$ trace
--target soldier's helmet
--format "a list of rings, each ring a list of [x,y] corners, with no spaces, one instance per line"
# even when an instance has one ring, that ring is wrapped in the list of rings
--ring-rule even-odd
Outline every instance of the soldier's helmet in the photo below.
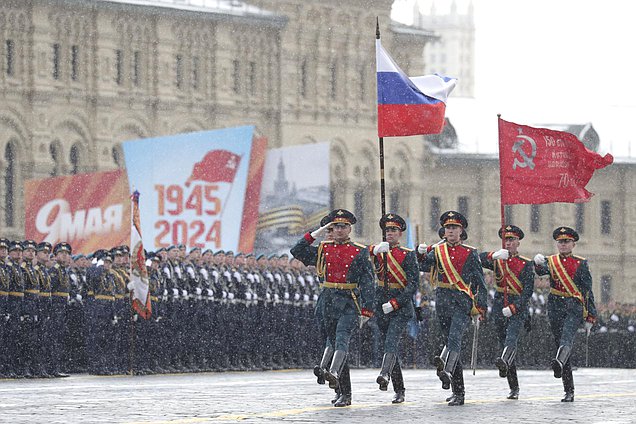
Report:
[[[579,235],[577,231],[570,227],[562,226],[554,230],[553,235],[553,239],[557,241],[562,240],[572,240],[576,243],[579,239]]]
[[[443,213],[440,218],[440,225],[443,227],[451,225],[458,225],[465,229],[468,227],[468,222],[466,218],[460,213],[456,211],[451,210]]]
[[[18,250],[21,251],[23,250],[22,243],[19,241],[11,241],[9,245],[8,250],[9,252]]]
[[[24,250],[31,249],[35,251],[37,248],[37,243],[33,240],[26,240],[22,242],[22,249]]]
[[[36,251],[39,252],[51,253],[52,247],[51,243],[47,242],[41,242],[37,244],[37,246]]]
[[[521,241],[524,237],[524,232],[518,227],[514,225],[507,225],[504,227],[500,228],[498,234],[501,239],[506,238],[517,238]]]
[[[60,252],[66,252],[70,254],[72,253],[72,248],[70,244],[66,242],[59,242],[61,243],[57,243],[53,249],[53,254],[55,255]]]
[[[345,209],[336,209],[331,212],[328,216],[328,222],[332,222],[336,224],[341,223],[352,225],[356,223],[357,221],[356,217],[349,211]]]
[[[393,213],[388,213],[381,217],[379,221],[379,225],[381,229],[390,228],[396,228],[403,232],[406,231],[407,227],[406,223],[404,219],[398,215]]]

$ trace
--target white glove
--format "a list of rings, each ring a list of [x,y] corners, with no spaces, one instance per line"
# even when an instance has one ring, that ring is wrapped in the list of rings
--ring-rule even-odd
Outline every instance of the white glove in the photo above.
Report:
[[[417,250],[419,254],[425,254],[426,252],[427,245],[425,243],[421,243],[420,245],[419,243]]]
[[[296,301],[300,300],[300,295],[299,293],[295,293],[294,298],[295,302]]]
[[[268,292],[266,292],[266,297],[267,301],[270,301],[271,299],[271,294]]]
[[[305,303],[309,302],[309,295],[305,295],[307,294],[303,295],[303,300]]]
[[[259,299],[259,297],[257,293],[253,293],[252,297],[255,301]]]
[[[590,333],[593,326],[593,323],[585,321],[587,322],[584,323],[584,327],[587,335],[589,336]]]
[[[99,259],[96,264],[99,268],[99,266],[103,266],[104,262],[102,259]]]
[[[196,276],[193,268],[192,267],[188,267],[187,270],[188,275],[193,279],[196,279]]]
[[[223,299],[227,298],[227,293],[226,291],[222,291],[222,297]]]
[[[208,281],[209,275],[209,274],[207,270],[204,268],[202,268],[201,267],[200,272],[206,281],[207,279]]]
[[[380,253],[387,253],[389,250],[389,243],[385,241],[381,242],[373,248],[373,254],[376,255]]]
[[[323,226],[312,232],[310,234],[312,238],[316,239],[326,232],[326,231],[333,223],[331,222]]]
[[[284,295],[284,299],[287,300],[291,297],[290,296],[288,292],[285,292]]]
[[[70,279],[75,283],[77,283],[77,276],[74,274],[70,274]]]
[[[394,310],[393,305],[389,302],[385,302],[387,303],[382,304],[382,307],[384,314],[387,314],[393,311]]]
[[[313,300],[314,302],[318,300],[318,295],[316,294],[313,295]]]
[[[138,320],[138,314],[134,314],[133,317],[133,321],[137,322]]]
[[[152,265],[152,261],[149,259],[147,259],[145,263],[146,266],[149,267]]]
[[[83,298],[82,298],[81,294],[76,294],[75,298],[76,298],[77,301],[81,302]]]
[[[127,289],[130,291],[133,291],[135,285],[134,284],[131,280],[127,285]]]
[[[510,307],[506,307],[502,309],[502,311],[503,315],[508,318],[512,316],[513,314],[513,313]]]
[[[492,258],[493,259],[498,260],[496,259],[507,260],[509,257],[509,251],[506,249],[500,249],[493,253]]]
[[[245,294],[246,300],[251,300],[252,298],[252,294],[250,292],[246,292]]]
[[[279,300],[279,296],[278,294],[274,294],[274,299],[277,303]]]
[[[544,265],[545,261],[545,256],[539,253],[540,254],[536,254],[534,258],[534,263],[539,266],[540,266]]]
[[[97,260],[98,259],[94,258],[91,260],[91,264],[95,265],[96,263],[97,265]]]
[[[38,322],[38,315],[33,315],[33,318],[34,322]]]
[[[185,298],[189,297],[188,296],[188,292],[186,290],[182,290],[182,296]]]
[[[171,276],[170,269],[168,267],[164,267],[163,271],[170,280]]]
[[[202,293],[202,289],[198,287],[197,286],[196,290],[195,290],[197,295],[201,295]]]
[[[168,293],[167,289],[164,289],[163,292],[163,296],[167,296],[168,294]]]
[[[369,317],[364,315],[360,315],[359,318],[359,328],[362,328],[366,322],[371,318]]]
[[[230,293],[232,292],[228,293],[228,298],[231,300],[235,299],[234,298],[234,293]]]
[[[172,289],[173,295],[174,298],[178,298],[179,294],[179,293],[178,289],[174,288]]]
[[[213,291],[211,289],[207,289],[207,294],[209,297],[213,297]]]

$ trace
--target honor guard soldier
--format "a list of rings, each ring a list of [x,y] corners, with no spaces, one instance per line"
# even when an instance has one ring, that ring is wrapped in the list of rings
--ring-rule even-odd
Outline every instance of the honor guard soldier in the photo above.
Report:
[[[496,294],[494,300],[492,316],[495,324],[499,342],[503,349],[501,356],[497,358],[495,363],[499,370],[500,377],[507,378],[510,390],[508,399],[518,399],[519,389],[515,359],[520,331],[528,315],[528,302],[532,295],[534,287],[534,265],[532,260],[519,255],[518,250],[521,241],[524,237],[524,233],[518,226],[508,225],[499,230],[499,236],[504,242],[504,248],[491,252],[484,252],[480,254],[482,266],[494,272]]]
[[[20,266],[23,248],[20,241],[13,241],[9,244],[8,257],[6,263],[6,270],[9,276],[8,307],[10,319],[7,325],[11,342],[8,354],[8,360],[13,373],[19,378],[26,377],[24,373],[24,357],[23,350],[26,343],[26,331],[23,331],[24,325],[23,307],[24,295],[24,280]]]
[[[400,239],[403,232],[407,230],[406,222],[397,214],[390,213],[383,216],[379,222],[380,228],[386,233],[386,240],[376,245],[369,246],[379,283],[376,292],[376,303],[375,314],[380,332],[380,339],[384,346],[384,354],[380,374],[376,380],[381,391],[386,391],[390,380],[392,380],[395,394],[392,403],[400,403],[404,402],[405,389],[398,355],[399,351],[399,342],[409,322],[415,315],[414,311],[413,298],[419,284],[419,271],[416,254],[413,250],[400,246]]]
[[[357,322],[362,326],[373,314],[372,310],[374,303],[374,278],[368,250],[365,246],[351,241],[349,237],[352,225],[356,222],[355,215],[344,209],[336,209],[329,214],[328,224],[313,232],[305,234],[304,238],[294,247],[294,257],[303,258],[302,262],[315,264],[318,276],[324,279],[323,288],[324,301],[323,306],[323,317],[329,342],[324,352],[328,354],[329,345],[334,347],[333,357],[324,363],[331,363],[324,376],[332,389],[340,388],[340,396],[333,406],[342,407],[351,405],[351,384],[348,366],[346,360],[350,339]],[[322,241],[318,247],[312,246],[315,239],[327,230],[327,226],[333,226],[333,241]]]
[[[52,302],[50,320],[51,324],[50,329],[50,338],[51,348],[50,352],[52,371],[52,375],[59,377],[69,377],[63,370],[65,367],[64,359],[66,316],[66,311],[69,301],[69,294],[71,285],[68,271],[68,267],[72,250],[71,245],[65,242],[61,242],[56,244],[53,250],[55,261],[54,265],[49,269],[49,273],[51,280],[51,298]]]
[[[449,400],[448,406],[463,405],[465,396],[462,365],[460,355],[462,337],[471,320],[479,315],[483,318],[487,307],[487,292],[483,273],[476,248],[462,244],[462,237],[468,225],[467,219],[457,211],[447,211],[440,216],[440,224],[445,230],[444,234],[445,240],[435,245],[423,258],[420,269],[425,272],[431,272],[431,284],[436,286],[436,312],[442,333],[447,342],[439,356],[434,358],[438,376],[442,383],[442,389],[453,387],[453,395]],[[422,250],[422,244],[417,249]]]
[[[574,385],[570,357],[575,336],[580,324],[584,322],[588,335],[597,316],[592,289],[592,279],[587,260],[572,253],[576,243],[579,239],[579,234],[572,228],[563,226],[554,230],[553,235],[559,253],[547,257],[538,253],[534,258],[535,268],[538,275],[549,275],[551,289],[548,300],[548,316],[552,333],[558,347],[556,356],[551,363],[555,378],[562,378],[565,394],[561,402],[574,402]]]

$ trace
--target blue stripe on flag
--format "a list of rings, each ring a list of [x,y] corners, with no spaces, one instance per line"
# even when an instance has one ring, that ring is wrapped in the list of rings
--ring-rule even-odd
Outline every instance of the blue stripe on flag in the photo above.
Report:
[[[431,104],[440,103],[440,101],[431,97],[426,96],[416,89],[411,81],[407,77],[395,72],[377,72],[378,104]]]

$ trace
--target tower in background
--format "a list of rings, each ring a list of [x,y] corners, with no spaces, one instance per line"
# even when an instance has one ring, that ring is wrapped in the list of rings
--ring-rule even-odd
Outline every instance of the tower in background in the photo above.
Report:
[[[458,78],[459,83],[452,95],[460,97],[474,97],[474,87],[475,67],[474,63],[475,43],[474,8],[472,0],[460,1],[460,8],[456,0],[450,1],[450,9],[448,0],[416,0],[413,9],[413,26],[433,31],[440,39],[426,44],[424,51],[425,74],[436,73]]]

